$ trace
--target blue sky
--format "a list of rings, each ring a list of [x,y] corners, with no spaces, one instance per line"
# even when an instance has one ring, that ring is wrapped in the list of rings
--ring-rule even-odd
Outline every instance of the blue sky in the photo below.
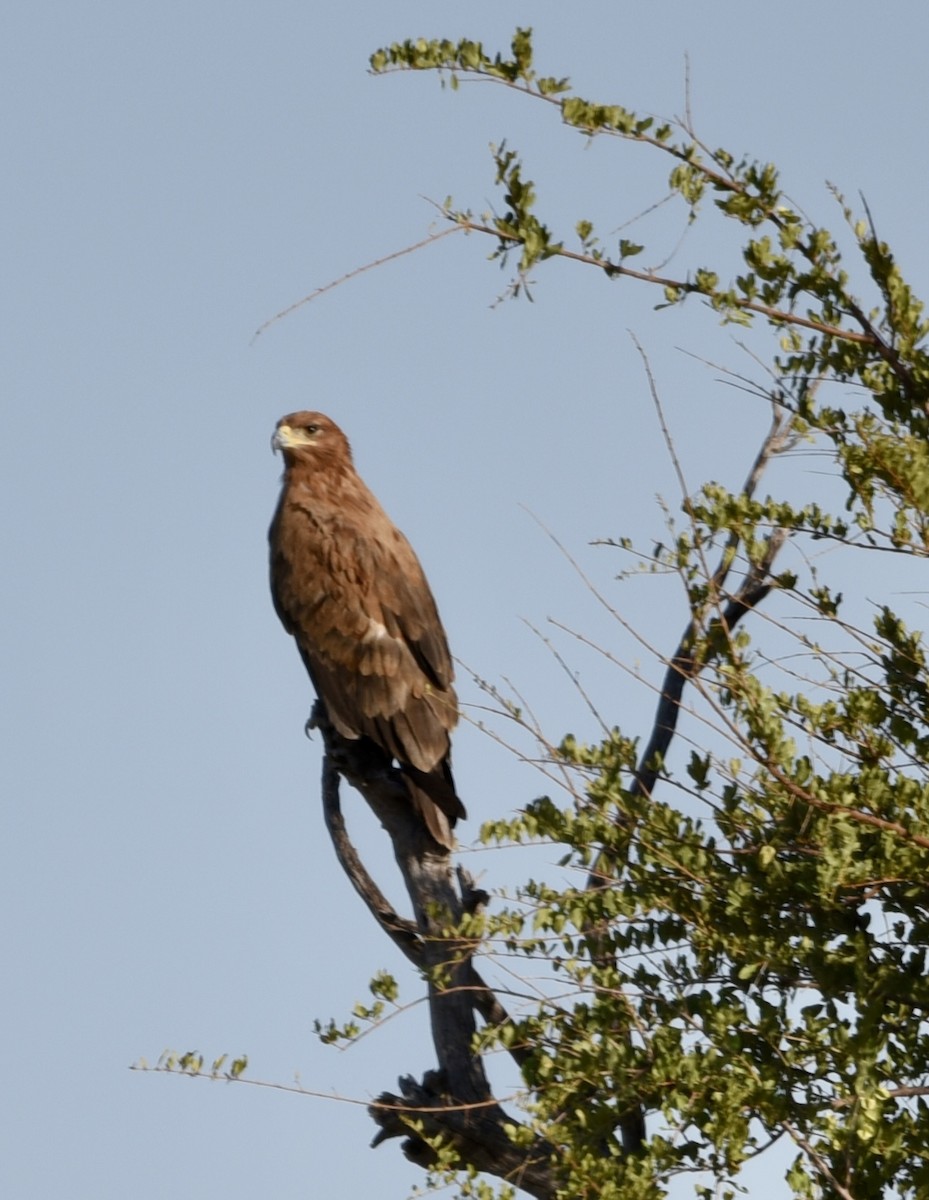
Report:
[[[841,224],[827,179],[854,199],[860,189],[918,291],[929,273],[920,148],[929,113],[925,68],[929,13],[916,4],[882,17],[872,5],[594,4],[577,13],[550,4],[360,5],[54,2],[8,5],[0,38],[4,209],[1,347],[6,430],[2,440],[4,759],[2,858],[4,1076],[0,1188],[14,1200],[64,1195],[105,1200],[206,1197],[404,1196],[419,1177],[393,1146],[367,1151],[372,1128],[359,1102],[432,1064],[423,1008],[415,1007],[345,1054],[318,1046],[312,1018],[345,1015],[378,966],[403,970],[336,869],[317,807],[319,748],[301,736],[311,698],[301,665],[269,606],[265,538],[281,471],[268,446],[277,416],[303,406],[327,410],[349,433],[360,470],[421,554],[457,656],[483,678],[514,681],[551,733],[593,734],[589,714],[528,626],[554,617],[589,632],[630,662],[640,653],[605,617],[537,522],[551,529],[607,592],[621,564],[588,541],[626,533],[661,536],[656,494],[676,496],[630,329],[647,348],[689,476],[737,482],[768,416],[687,354],[744,366],[733,336],[697,307],[655,315],[656,296],[561,263],[539,272],[536,304],[492,304],[506,282],[478,239],[457,236],[355,279],[251,339],[261,322],[321,284],[424,237],[437,220],[425,197],[488,209],[494,201],[488,143],[509,139],[538,183],[543,212],[568,230],[583,216],[612,231],[661,197],[666,167],[635,148],[602,139],[587,147],[541,107],[487,84],[442,92],[435,77],[370,78],[366,58],[379,45],[408,36],[470,36],[504,49],[516,24],[535,25],[537,64],[596,99],[672,116],[684,110],[684,58],[689,55],[693,119],[706,142],[779,163],[789,195],[819,223]],[[467,723],[456,740],[456,775],[474,822],[514,809],[541,790],[538,776]],[[129,1063],[167,1048],[250,1054],[250,1076],[338,1094],[344,1103],[128,1072]],[[569,640],[561,646],[610,720],[644,732],[652,697]],[[666,643],[683,619],[676,595],[629,589],[628,618]],[[665,210],[628,228],[659,257],[675,249],[684,220]],[[384,835],[346,798],[359,844],[397,895]],[[468,853],[492,889],[516,881],[524,859]],[[674,269],[699,265],[724,244],[721,229],[675,250]],[[464,702],[482,698],[462,672]],[[762,1180],[755,1200],[779,1194]]]

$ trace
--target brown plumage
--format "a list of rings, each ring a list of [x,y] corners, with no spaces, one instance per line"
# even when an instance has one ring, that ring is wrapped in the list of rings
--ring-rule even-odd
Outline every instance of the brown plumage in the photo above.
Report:
[[[275,608],[286,630],[293,635],[315,689],[337,731],[347,739],[366,738],[400,766],[412,802],[435,841],[451,850],[455,844],[451,828],[466,812],[456,794],[450,768],[450,732],[459,718],[450,653],[433,597],[415,552],[355,471],[346,435],[327,417],[317,412],[299,412],[280,419],[271,444],[283,453],[285,468],[280,499],[269,531],[271,587]]]

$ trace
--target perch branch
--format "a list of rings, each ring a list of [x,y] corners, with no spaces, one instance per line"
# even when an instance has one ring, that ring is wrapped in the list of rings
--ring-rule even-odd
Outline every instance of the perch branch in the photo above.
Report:
[[[509,1015],[473,967],[471,943],[454,934],[464,915],[486,900],[465,872],[458,871],[456,888],[448,851],[434,844],[410,806],[405,785],[389,761],[368,743],[343,740],[328,721],[321,705],[317,705],[312,721],[324,738],[323,797],[325,817],[338,859],[380,926],[427,978],[430,1015],[438,1069],[426,1073],[421,1084],[406,1076],[400,1082],[400,1096],[384,1092],[368,1110],[380,1129],[373,1144],[401,1135],[406,1157],[428,1168],[436,1161],[430,1138],[458,1151],[461,1161],[514,1183],[543,1200],[555,1195],[551,1146],[534,1137],[528,1146],[515,1144],[506,1129],[518,1124],[506,1115],[491,1092],[481,1056],[474,1050],[476,1035],[475,1009],[490,1023],[506,1023]],[[340,774],[361,793],[390,836],[416,918],[415,923],[399,917],[373,881],[347,836],[339,802]],[[526,1062],[529,1050],[511,1051],[517,1062]]]

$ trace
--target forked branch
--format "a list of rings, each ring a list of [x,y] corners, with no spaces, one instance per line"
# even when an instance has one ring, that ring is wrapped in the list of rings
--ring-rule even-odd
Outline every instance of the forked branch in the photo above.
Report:
[[[555,1195],[551,1146],[536,1137],[518,1145],[506,1130],[517,1125],[500,1107],[487,1080],[481,1056],[474,1049],[476,1037],[475,1009],[490,1023],[502,1024],[510,1020],[504,1008],[472,964],[472,945],[455,933],[470,906],[483,898],[461,872],[456,887],[448,852],[434,844],[408,804],[405,787],[384,759],[366,754],[363,743],[346,741],[330,726],[318,704],[312,722],[322,733],[326,748],[322,780],[325,818],[340,864],[382,929],[428,980],[431,1025],[439,1070],[428,1071],[420,1084],[410,1077],[400,1079],[400,1094],[383,1093],[369,1110],[379,1129],[373,1144],[401,1136],[405,1155],[426,1168],[438,1165],[437,1145],[454,1150],[461,1162],[515,1184],[543,1200]],[[399,917],[374,882],[347,835],[339,804],[339,775],[343,776],[362,794],[389,834],[415,915],[415,922]],[[513,1050],[516,1062],[526,1062],[527,1050]]]

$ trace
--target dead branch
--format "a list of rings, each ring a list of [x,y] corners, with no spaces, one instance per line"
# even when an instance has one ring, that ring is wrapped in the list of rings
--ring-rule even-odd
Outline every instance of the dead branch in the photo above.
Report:
[[[427,979],[433,1040],[439,1069],[427,1072],[420,1084],[408,1076],[400,1080],[400,1097],[384,1092],[368,1110],[380,1128],[373,1144],[403,1136],[405,1155],[426,1168],[437,1161],[429,1142],[436,1139],[458,1151],[462,1162],[514,1183],[543,1200],[555,1194],[551,1146],[534,1137],[528,1147],[514,1144],[505,1127],[519,1124],[506,1115],[491,1092],[480,1054],[476,1052],[476,1009],[489,1024],[505,1024],[510,1020],[506,1010],[472,965],[473,945],[455,933],[465,915],[487,901],[465,871],[453,872],[449,852],[434,843],[412,810],[404,784],[390,763],[373,747],[341,738],[328,721],[319,703],[311,722],[321,731],[325,745],[322,786],[325,818],[340,864],[379,925]],[[374,882],[347,836],[339,801],[339,775],[359,791],[389,834],[415,915],[415,922],[399,917]],[[526,1063],[530,1049],[511,1050],[517,1063]]]

